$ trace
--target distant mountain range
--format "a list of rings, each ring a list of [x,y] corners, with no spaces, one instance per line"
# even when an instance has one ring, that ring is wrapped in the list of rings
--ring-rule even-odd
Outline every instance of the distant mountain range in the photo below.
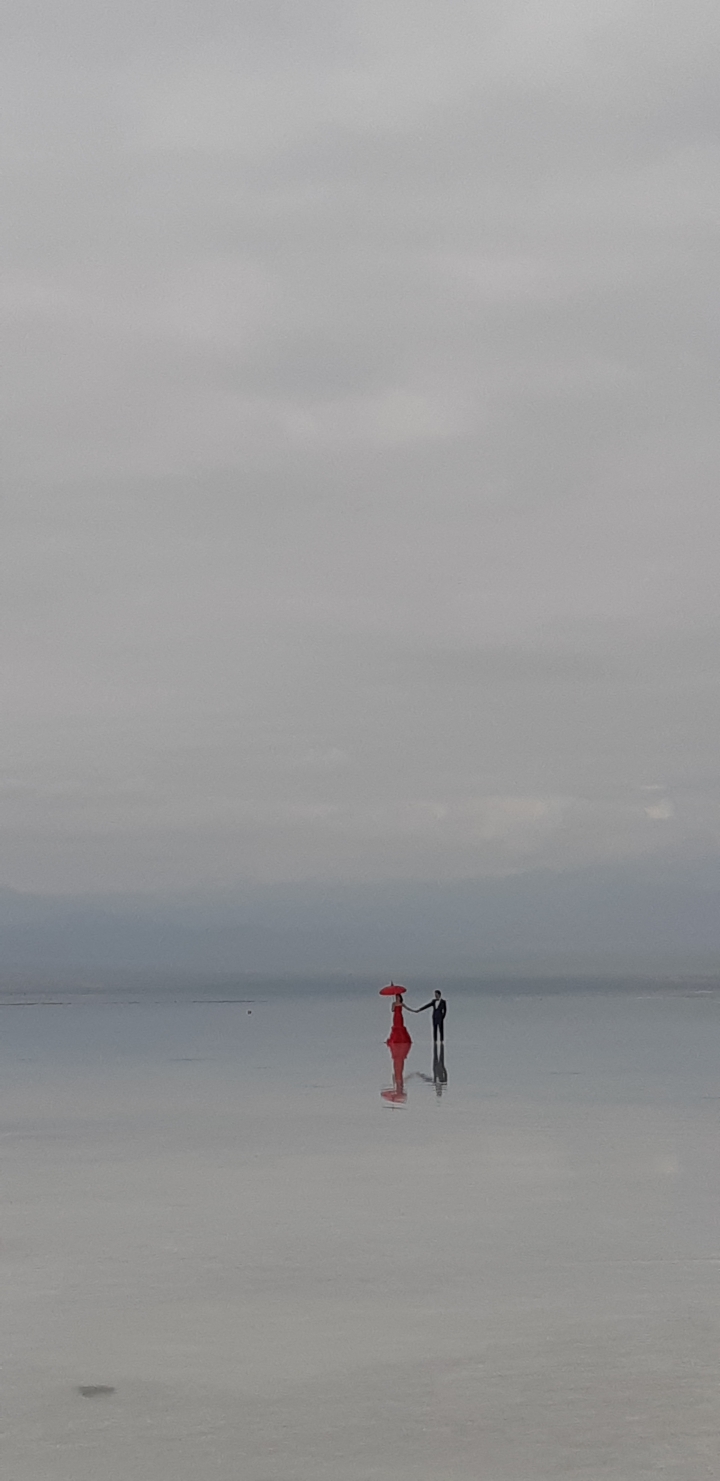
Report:
[[[30,895],[7,889],[0,891],[0,972],[89,969],[233,972],[294,972],[481,973],[485,972],[714,973],[720,974],[720,862],[714,859],[696,863],[636,861],[563,873],[533,871],[509,877],[441,883],[387,882],[371,885],[283,885],[240,888],[234,898],[65,897]]]

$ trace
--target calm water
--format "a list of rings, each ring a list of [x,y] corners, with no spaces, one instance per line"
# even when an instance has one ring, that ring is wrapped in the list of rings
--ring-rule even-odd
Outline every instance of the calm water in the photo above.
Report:
[[[0,1008],[0,1092],[3,1441],[6,1474],[15,1481],[273,1481],[537,1481],[559,1477],[629,1481],[651,1476],[690,1481],[716,1474],[720,1420],[720,995],[629,991],[623,994],[449,995],[445,1084],[434,1082],[430,1016],[407,1020],[416,1041],[405,1066],[404,1103],[381,1097],[393,1084],[387,1048],[389,1007],[372,993],[267,995],[245,1005],[154,994],[154,1000],[72,998]]]

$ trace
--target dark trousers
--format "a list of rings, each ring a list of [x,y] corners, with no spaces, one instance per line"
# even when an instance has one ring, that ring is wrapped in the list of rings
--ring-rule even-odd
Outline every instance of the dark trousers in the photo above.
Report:
[[[444,1017],[435,1017],[433,1014],[433,1040],[436,1044],[439,1037],[440,1043],[444,1043]]]

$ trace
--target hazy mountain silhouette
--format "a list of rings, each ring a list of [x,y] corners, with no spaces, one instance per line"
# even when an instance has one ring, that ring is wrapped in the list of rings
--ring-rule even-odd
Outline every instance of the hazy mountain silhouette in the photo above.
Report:
[[[360,886],[283,885],[242,889],[234,899],[35,896],[7,890],[0,892],[0,968],[22,970],[88,968],[284,972],[320,972],[384,970],[470,972],[494,971],[685,972],[720,970],[720,863],[704,861],[693,866],[651,864],[597,867],[571,873],[536,871],[511,877],[435,884],[407,882]]]

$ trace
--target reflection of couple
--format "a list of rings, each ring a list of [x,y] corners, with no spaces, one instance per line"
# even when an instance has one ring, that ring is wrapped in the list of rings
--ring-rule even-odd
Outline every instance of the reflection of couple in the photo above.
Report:
[[[402,995],[398,993],[393,999],[391,1032],[386,1042],[391,1054],[393,1065],[393,1091],[383,1091],[383,1097],[396,1102],[405,1100],[404,1071],[405,1062],[412,1044],[411,1037],[404,1021]],[[437,1086],[447,1082],[444,1061],[444,1022],[448,1006],[437,989],[430,1002],[417,1009],[408,1008],[409,1012],[420,1013],[432,1007],[433,1040],[435,1048],[433,1078]],[[438,1054],[438,1037],[441,1042]]]

